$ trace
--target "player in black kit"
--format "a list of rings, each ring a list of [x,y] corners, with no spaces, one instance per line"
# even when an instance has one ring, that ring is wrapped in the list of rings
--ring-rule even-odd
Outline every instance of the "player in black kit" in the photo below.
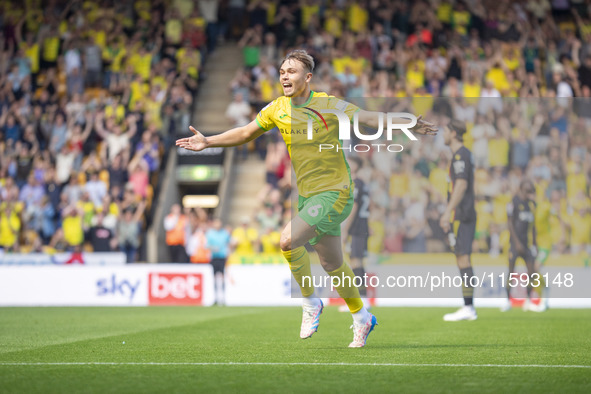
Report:
[[[520,276],[516,276],[515,269],[516,260],[520,257],[525,261],[529,277],[527,289],[528,298],[523,305],[523,309],[533,311],[540,312],[546,310],[546,304],[542,301],[538,306],[530,302],[531,294],[533,288],[540,288],[543,284],[543,277],[536,272],[535,261],[537,252],[536,247],[535,211],[536,207],[535,200],[535,188],[533,184],[530,180],[523,180],[520,185],[519,191],[507,206],[508,224],[510,235],[509,268],[506,287],[508,299],[506,305],[500,310],[505,311],[511,308],[510,297],[511,289],[524,282]]]
[[[454,312],[444,316],[444,321],[474,320],[478,318],[473,305],[473,288],[471,282],[473,271],[470,258],[475,234],[476,222],[474,187],[474,163],[472,154],[463,144],[463,136],[466,132],[466,127],[463,121],[453,120],[444,129],[443,136],[445,144],[450,147],[453,155],[449,172],[448,204],[440,220],[440,226],[449,235],[450,245],[454,250],[461,276],[463,280],[463,296],[465,306]],[[450,228],[452,220],[454,229]]]
[[[348,158],[351,174],[354,184],[354,204],[350,216],[344,225],[344,229],[343,233],[346,237],[350,236],[351,241],[350,246],[350,265],[356,277],[364,278],[365,272],[363,264],[363,260],[367,255],[369,232],[369,227],[368,222],[370,214],[370,205],[369,184],[363,181],[360,173],[362,166],[362,161],[358,156],[353,156]],[[359,288],[360,295],[366,308],[370,306],[367,300],[367,290],[364,285]],[[347,307],[342,309],[348,311]]]

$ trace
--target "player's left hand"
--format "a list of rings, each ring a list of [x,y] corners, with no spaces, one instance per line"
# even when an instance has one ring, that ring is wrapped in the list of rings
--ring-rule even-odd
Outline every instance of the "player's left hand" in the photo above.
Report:
[[[417,124],[412,128],[410,130],[419,134],[424,135],[436,135],[438,131],[438,127],[436,127],[433,123],[426,121],[422,119],[422,115],[418,115],[420,116],[417,119]]]
[[[536,258],[538,253],[538,250],[536,245],[532,245],[531,247],[530,245],[530,252],[534,258]]]

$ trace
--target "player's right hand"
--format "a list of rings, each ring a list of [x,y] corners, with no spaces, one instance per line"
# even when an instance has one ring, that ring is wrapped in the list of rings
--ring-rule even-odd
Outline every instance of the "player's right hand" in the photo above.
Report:
[[[450,230],[451,226],[450,224],[451,214],[446,210],[442,216],[441,216],[439,224],[440,224],[440,226],[445,233],[448,233]]]
[[[176,146],[186,149],[196,151],[200,151],[208,147],[207,141],[205,137],[201,133],[191,126],[188,127],[194,135],[191,137],[180,139],[176,141]]]
[[[422,135],[430,135],[432,136],[437,135],[438,129],[433,123],[426,121],[422,119],[422,115],[418,115],[420,116],[417,119],[417,124],[412,128],[411,129],[412,131]]]

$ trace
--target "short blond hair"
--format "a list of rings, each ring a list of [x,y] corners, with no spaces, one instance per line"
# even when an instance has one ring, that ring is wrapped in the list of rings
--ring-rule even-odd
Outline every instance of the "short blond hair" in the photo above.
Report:
[[[303,64],[305,69],[310,73],[314,71],[315,63],[313,57],[304,50],[298,49],[299,50],[294,50],[288,53],[283,59],[280,64],[280,68],[287,60],[296,60]]]

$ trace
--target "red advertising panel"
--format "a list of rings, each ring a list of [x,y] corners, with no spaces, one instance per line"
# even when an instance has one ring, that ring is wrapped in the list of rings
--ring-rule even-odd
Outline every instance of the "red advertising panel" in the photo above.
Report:
[[[203,291],[203,275],[200,273],[149,273],[149,305],[202,305]]]

